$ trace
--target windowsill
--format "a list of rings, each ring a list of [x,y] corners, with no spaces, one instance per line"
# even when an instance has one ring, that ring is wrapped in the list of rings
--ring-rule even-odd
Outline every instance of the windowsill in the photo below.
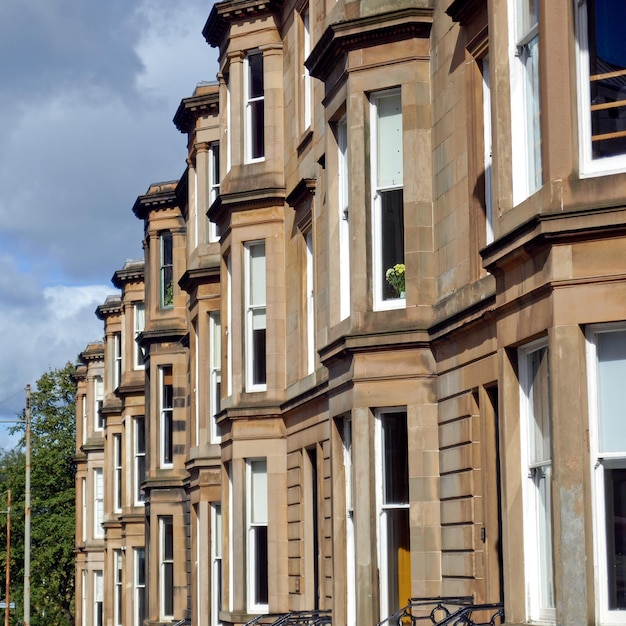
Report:
[[[382,301],[378,301],[374,303],[374,311],[381,311],[400,310],[406,308],[406,298],[395,298],[391,299]]]
[[[297,152],[299,157],[304,151],[311,143],[313,135],[313,131],[312,126],[309,126],[300,136],[297,146]]]

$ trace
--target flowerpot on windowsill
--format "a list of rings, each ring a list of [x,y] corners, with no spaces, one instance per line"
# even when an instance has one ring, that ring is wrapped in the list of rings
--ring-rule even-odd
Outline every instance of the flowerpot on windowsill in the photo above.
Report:
[[[406,296],[405,291],[401,291],[399,297],[402,299],[406,299]]]

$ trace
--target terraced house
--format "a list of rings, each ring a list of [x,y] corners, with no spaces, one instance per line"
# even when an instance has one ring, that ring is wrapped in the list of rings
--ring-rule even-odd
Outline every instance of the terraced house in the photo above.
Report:
[[[105,328],[104,344],[83,352],[78,399],[77,623],[82,626],[230,625],[273,621],[290,614],[291,623],[376,624],[430,611],[435,605],[498,624],[618,625],[626,620],[626,432],[624,420],[626,363],[626,33],[621,0],[225,0],[215,3],[200,30],[219,58],[217,82],[200,84],[175,112],[174,124],[187,137],[188,159],[179,180],[153,184],[131,209],[144,225],[144,260],[128,263],[113,276],[120,293],[97,309]]]

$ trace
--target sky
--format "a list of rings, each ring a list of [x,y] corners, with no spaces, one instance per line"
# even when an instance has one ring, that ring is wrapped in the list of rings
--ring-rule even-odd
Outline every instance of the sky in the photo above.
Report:
[[[0,0],[0,448],[9,448],[16,442],[7,432],[6,420],[13,420],[24,406],[26,384],[34,385],[42,373],[74,361],[89,342],[103,339],[103,326],[93,312],[108,294],[116,294],[110,278],[129,259],[142,259],[142,223],[131,213],[136,197],[145,193],[150,183],[178,179],[185,169],[186,140],[171,121],[182,98],[191,96],[198,82],[216,80],[217,52],[206,43],[201,32],[213,4],[212,0]]]

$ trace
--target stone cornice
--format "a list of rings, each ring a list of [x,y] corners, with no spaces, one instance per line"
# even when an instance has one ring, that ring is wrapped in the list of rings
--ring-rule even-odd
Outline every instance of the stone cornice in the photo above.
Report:
[[[207,212],[207,215],[211,221],[219,224],[221,217],[226,210],[232,212],[255,208],[261,208],[275,206],[282,206],[285,201],[285,188],[265,188],[225,194],[220,194]]]
[[[219,264],[209,267],[200,267],[186,270],[182,276],[178,283],[185,291],[189,292],[193,285],[199,282],[219,282],[220,278],[220,268]]]
[[[429,37],[432,24],[433,8],[417,7],[411,7],[389,12],[344,21],[329,25],[306,61],[305,64],[312,76],[324,81],[335,67],[340,56],[348,51],[380,44],[417,37],[424,38]]]
[[[146,194],[139,196],[131,209],[137,218],[145,220],[151,211],[170,208],[177,206],[176,188],[179,181],[166,181],[168,182],[155,183],[150,186]]]
[[[92,362],[104,359],[104,343],[100,341],[88,344],[84,351],[80,353],[80,357],[81,361],[85,363]]]
[[[225,0],[223,1],[214,3],[212,10],[204,27],[202,33],[207,43],[213,47],[220,47],[227,34],[229,23],[238,20],[252,19],[264,15],[278,12],[281,8],[283,4],[283,0]]]
[[[121,290],[125,284],[132,282],[143,282],[144,276],[145,264],[143,260],[127,260],[122,269],[115,272],[111,280],[112,284]]]
[[[204,85],[196,89],[196,93],[192,96],[182,100],[174,117],[173,122],[178,130],[182,133],[189,133],[194,130],[197,118],[202,114],[215,115],[219,114],[219,85],[216,83]]]
[[[111,295],[106,298],[105,302],[97,307],[95,313],[98,318],[103,321],[110,315],[119,314],[121,311],[121,299],[119,295]]]

